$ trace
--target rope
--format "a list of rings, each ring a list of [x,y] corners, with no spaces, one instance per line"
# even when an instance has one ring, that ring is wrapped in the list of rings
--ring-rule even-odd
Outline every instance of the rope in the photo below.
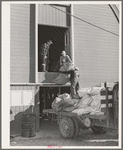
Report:
[[[120,36],[119,35],[110,31],[98,26],[91,23],[80,18],[75,16],[76,15],[71,15],[71,14],[60,9],[53,6],[49,4],[45,4],[45,5],[49,5],[50,7],[54,7],[53,8],[58,10],[66,14],[68,14],[68,15],[73,17],[77,19],[86,23],[95,27],[97,27],[97,28],[112,34],[116,36]]]

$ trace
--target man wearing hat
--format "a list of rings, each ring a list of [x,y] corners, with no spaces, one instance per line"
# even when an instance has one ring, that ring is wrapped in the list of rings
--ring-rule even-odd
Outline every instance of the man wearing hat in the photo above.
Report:
[[[79,89],[79,72],[78,74],[79,68],[77,67],[74,68],[76,69],[69,71],[60,71],[61,73],[70,74],[70,81],[71,85],[70,89],[71,93],[71,97],[74,99],[76,99],[80,98],[77,92]]]

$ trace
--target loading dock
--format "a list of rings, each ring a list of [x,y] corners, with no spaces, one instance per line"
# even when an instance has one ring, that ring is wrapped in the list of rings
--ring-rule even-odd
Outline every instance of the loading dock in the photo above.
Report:
[[[50,59],[49,70],[48,74],[53,74],[57,75],[58,72],[51,72],[55,69],[52,69],[56,61],[58,61],[62,49],[64,48],[67,53],[75,63],[76,66],[80,68],[80,82],[82,87],[87,87],[103,82],[111,80],[114,81],[118,81],[118,77],[119,73],[118,71],[119,61],[119,37],[114,35],[98,29],[78,20],[70,16],[70,15],[74,15],[80,18],[83,18],[88,21],[96,24],[109,30],[110,29],[117,34],[119,33],[119,25],[115,17],[110,9],[108,5],[77,5],[79,4],[71,5],[55,5],[55,7],[60,9],[65,12],[70,13],[69,15],[53,8],[48,5],[41,4],[37,5],[33,4],[22,5],[18,4],[11,4],[10,15],[11,20],[10,27],[11,34],[10,41],[10,56],[11,54],[10,60],[11,64],[10,65],[11,73],[10,71],[11,83],[11,104],[10,108],[13,110],[13,114],[11,114],[11,121],[13,120],[15,115],[30,108],[30,101],[26,101],[28,94],[29,100],[34,99],[37,92],[37,96],[38,95],[36,99],[39,103],[39,96],[41,105],[38,105],[39,109],[36,109],[37,117],[39,120],[39,115],[42,111],[43,108],[49,108],[52,101],[55,96],[60,93],[59,89],[69,88],[65,85],[61,86],[52,85],[50,81],[44,82],[45,73],[41,72],[39,55],[39,51],[41,44],[45,42],[46,39],[52,38],[55,40],[54,44],[55,46],[50,49],[55,53],[57,49],[57,52],[56,58],[55,56],[50,54]],[[13,124],[10,132],[17,133],[18,132]],[[19,118],[16,125],[20,125],[18,124],[22,121]],[[39,123],[37,123],[37,132],[39,129]],[[46,100],[48,97],[48,101],[43,101],[45,96]],[[52,34],[55,32],[56,37]],[[49,93],[53,90],[53,94]],[[46,103],[50,100],[50,104]],[[108,13],[108,15],[103,15]],[[69,94],[69,89],[67,91]],[[47,96],[48,91],[50,91]],[[35,19],[37,16],[37,20]]]

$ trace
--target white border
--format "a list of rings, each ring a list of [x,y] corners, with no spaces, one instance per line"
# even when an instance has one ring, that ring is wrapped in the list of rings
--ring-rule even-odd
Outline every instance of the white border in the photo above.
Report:
[[[13,3],[18,4],[45,4],[43,3],[48,4],[121,4],[121,1],[6,1],[3,3],[8,3],[15,4]]]
[[[2,126],[2,139],[5,139],[0,143],[2,143],[2,147],[8,146],[9,145],[10,135],[10,131],[9,133],[10,127],[10,83],[9,85],[10,81],[10,3],[2,3],[2,15],[4,14],[4,17],[2,16],[2,29],[1,27],[2,39],[1,37],[2,41],[2,81],[1,79],[2,83],[2,118],[1,122]]]
[[[80,2],[81,1],[60,1],[37,1],[39,2],[33,1],[6,1],[1,3],[3,4],[1,5],[2,9],[2,26],[1,30],[2,36],[2,76],[2,148],[13,149],[19,148],[23,149],[29,149],[33,147],[24,146],[26,147],[15,146],[9,147],[10,137],[9,131],[10,127],[9,123],[10,113],[10,106],[8,102],[9,99],[10,101],[10,4],[37,4],[44,4],[42,3],[51,4],[93,4],[119,4],[120,6],[120,18],[119,20],[122,20],[121,7],[121,1],[87,1],[89,2],[84,1]],[[105,146],[101,147],[91,146],[91,149],[100,149],[98,148],[105,149],[105,148],[110,149],[108,148],[114,149],[121,148],[121,135],[119,134],[120,135],[119,140],[119,148],[118,146],[110,147]],[[119,42],[120,51],[119,58],[121,58],[119,61],[119,64],[123,63],[121,62],[122,58],[121,51],[122,50],[121,45],[121,36],[122,38],[121,31],[121,21],[120,22],[120,29],[119,33],[120,37],[120,44]],[[78,146],[80,147],[67,146],[64,146],[64,148],[72,149],[75,148],[80,149],[84,148],[85,149],[89,148],[90,150],[90,146],[85,148],[85,147]],[[119,77],[120,93],[121,93],[121,70],[122,66],[120,65],[119,69]],[[121,124],[121,118],[122,114],[121,111],[121,107],[119,107],[119,119]],[[36,149],[39,149],[48,148],[44,146],[39,146],[37,147],[35,146]],[[122,133],[121,125],[119,124],[120,132],[118,133]],[[122,101],[122,98],[120,94],[119,93],[119,97]],[[37,15],[36,17],[36,27],[37,25]],[[119,102],[119,106],[122,106],[120,101]],[[37,50],[37,45],[36,47],[36,52]],[[37,70],[36,72],[36,77],[37,75]],[[36,37],[37,39],[37,35],[36,33]],[[37,44],[37,40],[36,38],[36,42]],[[36,81],[37,83],[37,78]]]
[[[120,5],[119,8],[120,8],[119,11],[119,107],[120,105],[119,110],[119,133],[122,133],[122,125],[121,127],[122,121],[122,14],[121,9],[122,11],[122,5]],[[119,134],[119,144],[121,147],[122,141],[122,134]]]

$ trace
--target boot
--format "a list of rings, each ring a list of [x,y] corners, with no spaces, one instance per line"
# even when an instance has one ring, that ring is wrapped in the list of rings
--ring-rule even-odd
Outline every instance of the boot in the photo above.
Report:
[[[78,94],[76,94],[72,96],[72,99],[81,99]]]

